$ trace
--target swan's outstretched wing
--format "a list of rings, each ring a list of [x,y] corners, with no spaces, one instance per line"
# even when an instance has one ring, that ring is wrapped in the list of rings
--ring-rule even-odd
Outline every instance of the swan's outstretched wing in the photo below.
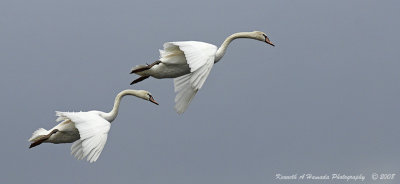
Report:
[[[69,119],[76,124],[74,125],[78,130],[80,135],[80,139],[74,142],[71,148],[71,153],[79,160],[87,157],[87,161],[91,162],[91,163],[96,161],[100,155],[106,143],[107,139],[107,135],[110,129],[111,124],[103,118],[99,116],[98,112],[91,111],[89,112],[56,112],[57,117],[58,115],[57,121]]]
[[[187,41],[185,42],[170,42],[164,44],[164,50],[160,52],[162,62],[170,64],[183,64],[187,63],[190,68],[190,73],[183,76],[178,77],[174,79],[174,87],[177,94],[175,98],[175,110],[179,113],[183,113],[187,108],[189,104],[197,92],[202,86],[206,80],[213,66],[217,47],[208,43],[192,41]]]

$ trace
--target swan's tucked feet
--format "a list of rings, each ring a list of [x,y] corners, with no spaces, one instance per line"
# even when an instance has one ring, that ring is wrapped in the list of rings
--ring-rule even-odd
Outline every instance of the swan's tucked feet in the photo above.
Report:
[[[161,62],[162,61],[158,60],[156,61],[149,65],[147,65],[151,67],[150,68],[155,65],[157,65],[161,63]]]
[[[144,80],[150,77],[148,76],[142,76],[138,78],[130,83],[130,85],[132,85],[139,82]]]
[[[52,130],[49,134],[46,135],[43,135],[37,140],[31,144],[29,148],[31,148],[39,145],[49,138],[50,138],[51,135],[54,134],[60,130],[57,129]]]
[[[149,69],[155,65],[159,64],[162,62],[160,61],[157,61],[153,62],[153,63],[149,65],[147,63],[147,66],[144,66],[131,71],[131,72],[130,74],[139,72],[144,71]]]

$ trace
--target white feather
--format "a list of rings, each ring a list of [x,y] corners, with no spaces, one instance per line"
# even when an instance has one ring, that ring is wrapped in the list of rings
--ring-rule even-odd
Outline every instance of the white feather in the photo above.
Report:
[[[174,79],[174,87],[177,94],[175,98],[175,109],[178,113],[182,113],[186,110],[194,96],[195,96],[198,90],[202,87],[208,76],[213,66],[214,62],[215,54],[217,50],[217,47],[208,43],[191,41],[185,42],[172,42],[166,45],[172,48],[174,47],[170,45],[178,46],[180,50],[184,53],[186,59],[186,63],[189,64],[190,70],[191,73],[185,75]]]
[[[91,162],[95,162],[99,156],[106,143],[107,139],[107,135],[110,129],[111,125],[110,123],[100,116],[98,111],[91,111],[87,112],[58,112],[57,115],[63,119],[66,118],[70,119],[71,121],[75,123],[75,127],[78,129],[80,136],[80,140],[75,143],[71,146],[71,153],[78,159],[82,159],[87,157],[87,161]]]
[[[34,131],[31,137],[28,141],[30,142],[34,141],[34,138],[35,140],[38,136],[45,135],[46,135],[50,132],[48,131],[43,128],[39,128],[38,130]]]

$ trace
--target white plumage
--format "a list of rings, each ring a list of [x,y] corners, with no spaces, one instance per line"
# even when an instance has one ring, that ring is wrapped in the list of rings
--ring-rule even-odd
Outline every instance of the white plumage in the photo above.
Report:
[[[171,45],[179,46],[180,50],[182,50],[186,59],[186,61],[190,68],[190,73],[181,76],[174,79],[174,89],[177,94],[175,98],[175,108],[178,113],[183,113],[187,108],[193,98],[197,92],[202,86],[206,80],[213,66],[215,54],[217,50],[217,47],[208,43],[200,42],[188,41],[190,42],[172,42]]]
[[[78,159],[82,159],[87,157],[87,161],[92,162],[97,160],[105,145],[107,140],[107,136],[111,126],[111,123],[105,120],[100,114],[104,112],[96,111],[91,111],[87,112],[56,112],[57,117],[58,115],[57,121],[66,121],[70,120],[71,124],[73,122],[76,128],[79,132],[80,139],[74,142],[71,148],[71,153]]]

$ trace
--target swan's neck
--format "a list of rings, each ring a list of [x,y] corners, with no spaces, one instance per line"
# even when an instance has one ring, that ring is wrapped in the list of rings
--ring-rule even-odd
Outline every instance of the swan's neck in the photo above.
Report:
[[[216,53],[215,59],[214,63],[217,63],[224,55],[229,44],[234,40],[238,38],[253,38],[251,34],[251,32],[238,32],[240,33],[235,33],[226,38],[225,40],[219,48]]]
[[[125,90],[123,91],[122,91],[116,96],[113,108],[109,113],[105,113],[104,118],[111,123],[117,117],[120,104],[121,98],[127,95],[131,95],[138,96],[138,91],[134,90]]]

